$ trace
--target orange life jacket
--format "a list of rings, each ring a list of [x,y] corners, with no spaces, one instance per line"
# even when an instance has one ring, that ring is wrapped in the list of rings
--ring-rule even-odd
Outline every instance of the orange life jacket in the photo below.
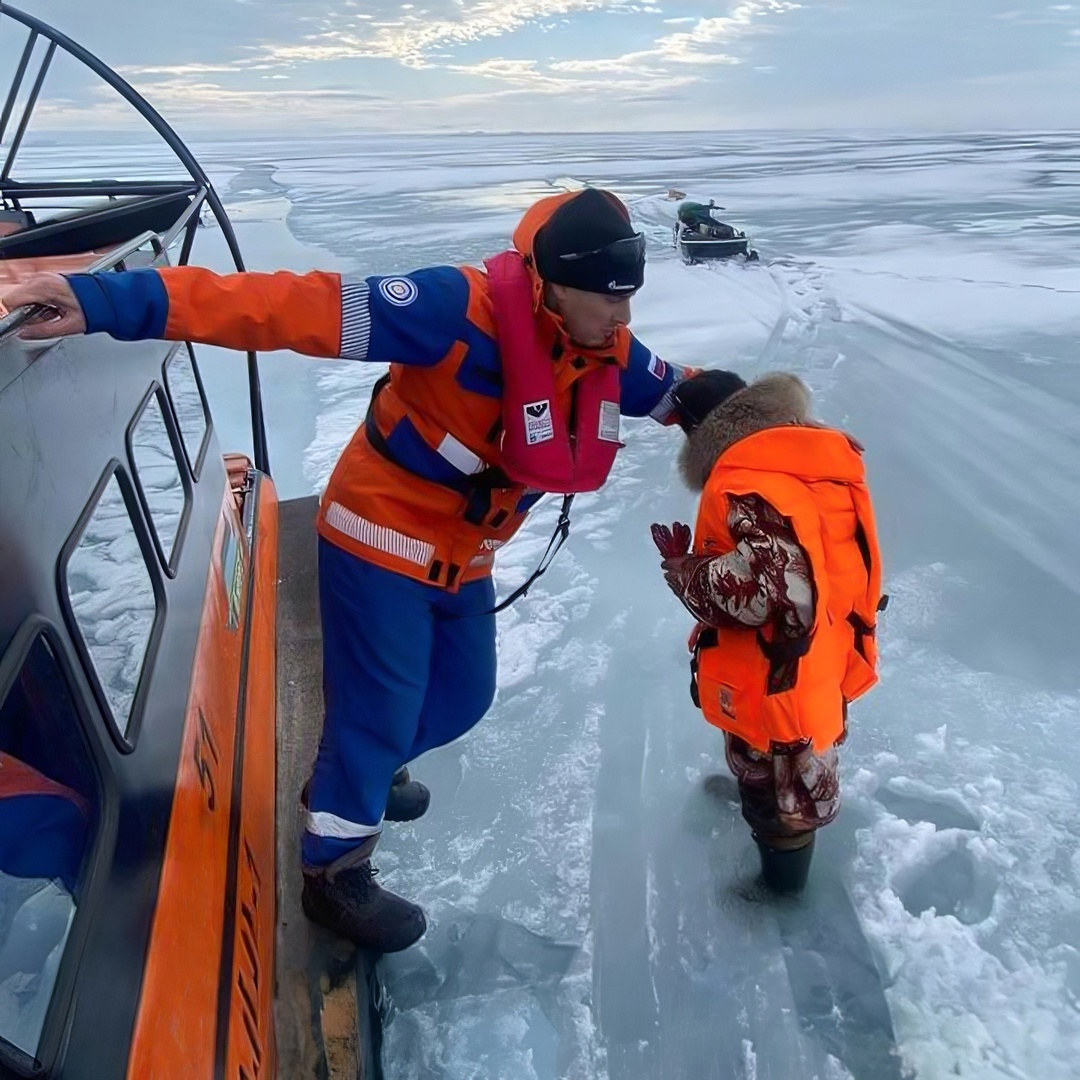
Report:
[[[771,625],[761,629],[724,627],[707,637],[696,658],[697,694],[706,720],[763,751],[810,740],[819,752],[843,739],[847,705],[877,683],[876,615],[886,602],[881,592],[880,554],[873,510],[860,452],[842,432],[812,427],[785,426],[757,432],[733,444],[718,458],[703,492],[693,545],[696,554],[726,554],[736,547],[727,523],[730,496],[758,494],[788,520],[808,557],[814,586],[814,623],[809,635],[795,642],[780,639]],[[784,662],[797,664],[794,685],[770,694],[770,672]]]
[[[552,408],[563,418],[571,415],[578,386],[588,380],[600,388],[592,397],[610,399],[618,390],[618,374],[628,365],[631,337],[622,327],[609,349],[582,351],[571,343],[560,320],[543,305],[543,284],[530,266],[534,236],[558,206],[574,193],[542,200],[525,215],[513,238],[531,291],[533,335],[529,344],[504,342],[490,277],[478,268],[462,267],[470,288],[467,319],[474,340],[456,342],[442,361],[431,368],[392,363],[389,378],[378,386],[367,417],[342,454],[322,498],[318,529],[326,539],[377,565],[450,590],[491,574],[495,551],[514,535],[544,491],[508,477],[501,455],[504,421],[502,401],[504,371],[513,363],[547,366],[544,375],[553,395]],[[476,365],[467,379],[462,367],[471,350],[484,350],[487,384],[479,385]],[[508,316],[520,324],[520,312]],[[589,479],[596,479],[595,460]]]

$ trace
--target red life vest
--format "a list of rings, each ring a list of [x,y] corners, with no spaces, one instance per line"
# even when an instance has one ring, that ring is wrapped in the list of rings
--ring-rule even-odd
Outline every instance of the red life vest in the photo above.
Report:
[[[534,307],[534,284],[521,253],[508,251],[484,262],[488,275],[503,364],[501,467],[512,480],[545,492],[574,493],[595,491],[605,483],[622,443],[619,439],[621,369],[616,360],[594,367],[573,385],[569,417],[564,411],[557,391],[554,362],[540,335]]]

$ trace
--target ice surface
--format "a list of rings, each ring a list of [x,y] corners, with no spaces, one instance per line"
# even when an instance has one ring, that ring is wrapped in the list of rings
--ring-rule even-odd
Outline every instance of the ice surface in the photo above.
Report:
[[[572,542],[530,597],[500,621],[500,691],[494,711],[471,735],[414,766],[435,794],[428,818],[387,835],[381,859],[388,883],[427,905],[433,929],[416,951],[383,964],[394,1012],[387,1028],[387,1064],[394,1078],[866,1078],[1067,1078],[1080,1058],[1080,859],[1076,818],[1079,636],[1073,611],[1080,591],[1080,386],[1074,342],[1080,326],[1080,139],[1050,135],[1019,139],[706,139],[700,154],[683,137],[552,140],[437,140],[414,156],[383,143],[372,171],[361,148],[335,147],[327,164],[295,154],[277,176],[293,203],[289,228],[363,271],[382,272],[440,261],[474,261],[499,245],[531,198],[579,180],[610,184],[628,198],[652,245],[646,287],[635,305],[635,331],[665,358],[741,370],[798,369],[815,389],[821,414],[861,435],[879,500],[893,606],[883,622],[884,684],[856,709],[843,759],[847,803],[839,821],[821,837],[812,889],[801,903],[767,902],[755,882],[754,851],[735,804],[710,777],[723,770],[718,740],[689,703],[684,645],[688,619],[664,590],[647,525],[692,515],[672,464],[679,437],[646,422],[628,424],[630,444],[605,491],[580,501]],[[671,187],[727,206],[725,219],[749,230],[764,259],[758,266],[683,267],[670,247]],[[327,367],[320,376],[320,418],[306,457],[307,476],[318,487],[359,416],[375,373]],[[498,560],[503,592],[525,576],[541,551],[556,509],[549,505]]]
[[[673,465],[679,435],[646,422],[627,422],[629,444],[604,492],[579,500],[571,542],[529,598],[499,620],[500,695],[489,717],[464,739],[413,766],[434,793],[427,818],[387,833],[379,859],[387,884],[425,903],[432,928],[418,948],[383,963],[392,1013],[386,1031],[387,1074],[395,1080],[494,1080],[504,1078],[818,1080],[1060,1078],[1075,1077],[1080,1054],[1080,828],[1078,823],[1080,436],[1080,137],[1067,134],[861,137],[739,135],[369,138],[197,146],[238,219],[250,266],[391,272],[439,262],[475,262],[504,244],[518,215],[535,196],[583,182],[609,184],[627,198],[652,243],[646,288],[635,302],[635,332],[668,360],[735,367],[745,376],[790,367],[811,382],[821,414],[866,442],[894,601],[882,622],[883,684],[853,710],[850,739],[842,751],[845,809],[821,838],[810,892],[799,902],[767,901],[755,882],[754,850],[723,773],[719,740],[690,705],[684,642],[689,620],[663,587],[647,525],[693,515]],[[378,369],[281,357],[263,366],[274,460],[286,496],[319,488],[361,416]],[[683,267],[670,246],[671,188],[716,201],[762,252],[760,265]],[[224,445],[243,445],[243,368],[200,351]],[[556,509],[548,505],[498,559],[501,592],[525,578],[546,543]]]

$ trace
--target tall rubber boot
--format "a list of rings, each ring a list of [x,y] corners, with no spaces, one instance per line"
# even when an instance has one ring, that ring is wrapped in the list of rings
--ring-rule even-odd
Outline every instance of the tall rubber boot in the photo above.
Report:
[[[426,917],[419,906],[379,886],[373,879],[377,871],[371,865],[370,859],[379,838],[374,836],[326,867],[303,867],[302,907],[308,918],[336,934],[354,942],[359,948],[378,953],[389,953],[403,950],[415,943],[426,931]]]
[[[405,822],[418,819],[426,813],[430,803],[430,790],[420,782],[411,779],[407,767],[402,766],[394,775],[385,810],[385,820],[395,822]]]
[[[774,892],[786,895],[800,894],[807,882],[813,855],[815,838],[812,832],[807,842],[796,848],[778,848],[764,842],[755,835],[761,861],[762,875],[766,885]]]

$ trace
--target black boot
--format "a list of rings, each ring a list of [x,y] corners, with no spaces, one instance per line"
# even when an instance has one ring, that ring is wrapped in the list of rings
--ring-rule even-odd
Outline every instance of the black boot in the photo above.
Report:
[[[807,882],[814,849],[814,834],[811,833],[808,841],[798,848],[780,848],[772,846],[755,837],[761,859],[762,875],[766,885],[775,892],[788,895],[796,894],[802,891]]]
[[[378,838],[373,837],[326,867],[303,869],[302,907],[308,918],[336,934],[354,942],[359,948],[379,953],[397,952],[414,944],[426,931],[426,920],[421,907],[380,887],[373,879],[377,871],[371,867],[370,857]]]
[[[385,810],[385,820],[395,822],[404,822],[418,819],[426,813],[430,803],[430,790],[420,782],[410,779],[408,768],[403,766],[394,775]]]

